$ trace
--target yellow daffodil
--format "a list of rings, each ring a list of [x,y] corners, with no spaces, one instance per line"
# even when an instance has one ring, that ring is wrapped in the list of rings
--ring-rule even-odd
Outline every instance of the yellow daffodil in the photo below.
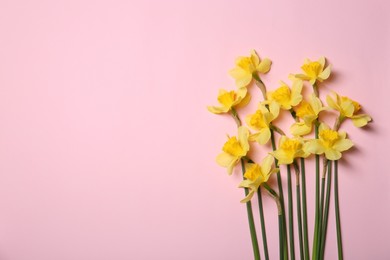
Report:
[[[282,108],[288,110],[297,105],[301,102],[302,98],[301,91],[302,91],[303,83],[301,80],[295,80],[293,82],[291,90],[287,84],[283,82],[281,82],[281,86],[277,89],[274,91],[269,91],[267,94],[267,99],[270,101],[274,101],[278,103],[281,107]]]
[[[268,154],[263,160],[259,166],[259,164],[251,163],[246,164],[246,170],[244,176],[246,179],[241,182],[239,186],[241,188],[248,188],[249,192],[247,196],[240,202],[244,203],[250,201],[254,194],[257,192],[260,185],[267,182],[269,178],[273,173],[276,173],[280,170],[276,168],[272,169],[272,165],[274,160],[272,156]]]
[[[294,160],[294,159],[300,157],[305,158],[310,155],[303,149],[304,145],[304,141],[300,138],[289,138],[285,136],[282,136],[279,143],[279,148],[276,150],[270,153],[271,154],[278,160],[278,164],[292,164]]]
[[[349,98],[344,96],[340,96],[336,93],[334,93],[335,98],[333,99],[329,94],[327,97],[327,102],[330,107],[340,112],[340,118],[344,119],[345,118],[350,118],[355,126],[358,127],[362,127],[366,125],[372,120],[370,116],[366,114],[356,114],[361,108],[360,104],[357,102]]]
[[[253,114],[247,116],[246,119],[247,125],[252,129],[258,131],[257,133],[250,135],[249,141],[256,141],[260,144],[266,144],[269,140],[271,136],[271,132],[270,127],[271,122],[278,117],[279,113],[279,105],[275,102],[271,102],[268,109],[265,104],[259,104],[258,110]]]
[[[300,68],[303,70],[304,74],[296,74],[295,77],[308,81],[313,85],[318,81],[318,82],[322,82],[327,79],[330,75],[331,71],[331,69],[330,65],[325,68],[325,57],[321,57],[316,61],[311,61],[308,59],[306,59],[304,65]]]
[[[250,57],[240,57],[236,59],[236,67],[229,71],[229,73],[236,81],[236,85],[239,87],[245,87],[250,84],[254,74],[257,76],[257,73],[265,74],[270,70],[271,62],[268,58],[261,60],[255,50],[252,50]]]
[[[232,137],[229,137],[228,141],[224,144],[223,149],[222,147],[223,152],[217,156],[216,160],[219,165],[228,169],[229,176],[231,175],[234,167],[240,160],[241,158],[245,156],[249,150],[249,144],[248,140],[249,136],[249,130],[243,126],[238,127],[238,139],[236,136]]]
[[[305,146],[305,150],[309,153],[318,154],[325,154],[325,157],[329,160],[337,160],[341,158],[341,152],[345,151],[351,148],[353,145],[352,141],[346,138],[346,132],[340,132],[332,130],[326,124],[322,123],[319,128],[319,139],[309,140]]]
[[[225,113],[229,112],[232,108],[236,108],[246,106],[249,102],[251,97],[246,88],[240,88],[236,91],[229,91],[229,92],[223,89],[219,90],[218,98],[218,102],[222,105],[218,107],[214,106],[209,106],[207,107],[209,111],[216,114]]]
[[[304,121],[297,122],[292,125],[290,129],[291,133],[295,136],[302,136],[308,134],[312,131],[312,127],[313,123],[318,117],[321,111],[325,110],[320,99],[313,94],[312,94],[308,102],[304,100],[296,107],[295,111],[298,118]]]

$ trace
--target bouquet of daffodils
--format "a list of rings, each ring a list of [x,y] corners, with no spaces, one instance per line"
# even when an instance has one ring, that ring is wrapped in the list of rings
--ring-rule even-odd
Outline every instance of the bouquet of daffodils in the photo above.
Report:
[[[218,95],[219,106],[209,106],[208,110],[215,114],[229,113],[237,125],[237,134],[228,138],[216,160],[219,165],[226,168],[230,176],[237,165],[241,166],[243,177],[239,187],[244,188],[245,196],[241,202],[246,204],[253,251],[255,260],[261,259],[251,201],[255,193],[258,198],[263,249],[265,259],[269,259],[261,189],[264,189],[276,202],[279,227],[279,258],[295,260],[294,220],[297,221],[299,240],[299,259],[310,260],[324,259],[330,200],[331,186],[333,181],[338,255],[338,259],[343,259],[338,188],[338,161],[342,158],[342,154],[352,147],[353,143],[340,128],[345,120],[351,120],[356,127],[363,127],[372,120],[369,115],[360,113],[361,107],[356,101],[333,92],[326,96],[326,106],[320,98],[321,83],[327,80],[331,73],[331,66],[327,65],[324,56],[315,61],[307,59],[301,67],[302,73],[289,75],[290,85],[282,81],[277,89],[268,90],[260,75],[270,72],[271,62],[268,58],[263,59],[253,50],[249,57],[239,57],[236,61],[236,66],[229,73],[235,80],[237,89],[229,91],[221,89]],[[315,212],[313,240],[311,246],[308,237],[307,202],[305,171],[305,162],[314,156],[315,164]],[[240,108],[246,106],[252,99],[247,88],[253,83],[258,87],[264,99],[259,102],[257,110],[245,117],[244,124],[238,112]],[[275,121],[282,112],[290,114],[294,122],[289,129],[284,131],[276,125]],[[260,160],[251,153],[251,158],[249,154],[252,145],[260,145],[265,151],[270,141],[272,150],[266,151],[268,155]],[[324,113],[332,114],[335,119],[333,126],[329,126],[320,119]],[[295,173],[296,203],[293,202],[292,177]],[[287,178],[287,209],[283,188],[283,178]],[[303,97],[302,92],[304,87],[312,89],[310,95]],[[268,181],[272,175],[276,175],[277,185],[271,185]]]

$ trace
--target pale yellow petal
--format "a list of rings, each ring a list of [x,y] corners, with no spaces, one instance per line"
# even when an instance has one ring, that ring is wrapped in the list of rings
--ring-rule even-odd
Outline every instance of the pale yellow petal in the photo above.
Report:
[[[323,109],[322,103],[320,99],[315,96],[315,94],[312,94],[310,98],[310,102],[309,100],[310,105],[313,109],[313,110],[317,116],[318,116],[318,115]]]
[[[296,74],[295,77],[299,79],[307,81],[310,80],[310,77],[307,76],[303,74]]]
[[[260,144],[265,144],[270,140],[271,134],[270,129],[268,128],[264,128],[260,130],[258,134],[260,134],[257,137],[256,141]]]
[[[306,125],[305,122],[296,122],[298,123],[294,123],[290,128],[290,132],[295,136],[301,136],[306,135],[310,133],[312,129],[311,124],[310,125]]]
[[[229,111],[229,108],[225,107],[218,107],[212,106],[208,106],[207,108],[209,112],[216,114],[218,114],[225,113]]]
[[[245,203],[249,202],[252,198],[255,192],[254,190],[250,190],[248,194],[245,198],[240,201],[241,203]]]
[[[339,160],[341,157],[341,153],[339,151],[331,149],[327,149],[325,152],[325,157],[329,160]]]
[[[259,134],[260,133],[254,133],[256,134],[251,134],[248,139],[248,140],[252,142],[257,141]]]
[[[345,151],[349,149],[354,145],[352,141],[349,139],[340,139],[342,140],[338,140],[333,146],[333,150],[334,149],[338,151],[341,152]]]
[[[248,140],[249,138],[249,134],[250,134],[248,129],[244,126],[240,126],[238,129],[238,140],[241,146],[246,152],[249,151],[249,144]]]
[[[221,153],[216,157],[216,161],[220,166],[225,167],[225,168],[230,166],[236,159],[236,157],[224,152],[222,153]]]
[[[236,80],[236,84],[239,88],[244,87],[245,87],[251,82],[252,78],[252,74],[249,72],[240,68],[237,67],[229,71],[229,74]]]
[[[352,102],[353,101],[345,101],[341,103],[342,114],[347,117],[351,117],[353,115],[355,108]]]
[[[369,115],[363,114],[359,114],[361,115],[356,115],[351,117],[353,124],[357,127],[362,127],[368,124],[372,119]]]
[[[249,188],[252,184],[253,182],[251,180],[247,180],[248,179],[241,181],[241,182],[238,187],[241,188]]]
[[[322,56],[318,59],[318,63],[321,65],[321,69],[323,69],[325,65],[325,61],[326,61],[324,56]]]
[[[326,70],[324,70],[319,74],[319,78],[323,80],[325,80],[329,78],[331,71],[331,67],[329,64],[329,66],[324,69]]]
[[[331,128],[326,124],[324,123],[321,123],[319,127],[319,131],[327,130]]]
[[[271,121],[275,119],[279,116],[280,109],[280,105],[276,102],[271,102],[269,106],[269,110],[272,116]]]
[[[256,68],[258,72],[265,74],[266,73],[270,70],[271,65],[272,61],[266,58],[264,59],[263,59],[257,67],[258,68]]]
[[[322,144],[320,140],[309,140],[311,141],[307,141],[303,147],[306,153],[317,154],[323,154],[325,151],[325,149]]]
[[[250,56],[252,63],[256,65],[256,66],[260,63],[260,59],[256,51],[255,50],[251,50],[251,56]]]
[[[289,156],[285,152],[280,150],[278,150],[269,153],[272,155],[278,160],[278,164],[291,164],[293,162],[293,158]]]
[[[335,110],[340,111],[340,108],[333,98],[329,95],[327,95],[326,99],[328,106]]]
[[[291,91],[291,105],[294,106],[298,105],[302,100],[302,96],[301,93],[303,87],[303,83],[301,80],[297,80],[293,83]]]
[[[271,170],[272,165],[274,161],[274,160],[273,156],[269,154],[269,155],[266,156],[261,163],[260,168],[261,168],[261,172],[265,175],[267,175]]]
[[[251,95],[248,93],[237,103],[239,104],[235,105],[235,107],[240,108],[245,107],[249,103],[251,99]]]

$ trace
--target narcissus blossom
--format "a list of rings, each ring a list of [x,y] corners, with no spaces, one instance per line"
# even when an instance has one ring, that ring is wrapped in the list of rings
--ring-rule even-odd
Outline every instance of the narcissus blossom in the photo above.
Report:
[[[320,99],[313,94],[312,94],[308,102],[304,100],[295,108],[296,116],[303,121],[297,122],[292,125],[290,129],[291,133],[295,136],[302,136],[308,134],[312,131],[313,122],[317,119],[321,111],[325,110]]]
[[[336,93],[334,91],[334,98],[332,98],[329,94],[326,99],[329,106],[330,107],[340,112],[340,116],[342,119],[346,118],[350,118],[355,126],[358,127],[362,127],[366,125],[372,120],[370,116],[366,114],[357,114],[361,108],[360,104],[357,102],[345,96],[340,96]]]
[[[294,76],[303,80],[308,81],[313,85],[318,81],[318,82],[322,82],[327,79],[330,75],[331,71],[331,69],[330,65],[325,68],[325,57],[321,57],[316,61],[311,61],[308,59],[306,59],[304,65],[300,68],[303,70],[304,74],[297,74]]]
[[[270,70],[271,62],[268,58],[261,60],[255,50],[252,50],[250,57],[238,57],[236,60],[236,67],[229,71],[229,74],[236,80],[236,84],[239,88],[241,87],[245,87],[251,83],[254,74],[260,73],[265,74]]]
[[[304,141],[300,138],[289,138],[283,135],[280,139],[278,149],[270,153],[271,154],[278,160],[278,164],[284,164],[288,165],[293,163],[294,159],[300,157],[305,158],[310,155],[303,149],[304,145]]]
[[[227,137],[229,138],[222,148],[223,152],[217,156],[216,160],[219,165],[228,169],[228,174],[231,175],[234,167],[240,160],[240,159],[246,155],[250,148],[248,139],[249,137],[249,130],[243,126],[238,127],[238,139],[236,136],[232,137]]]
[[[330,129],[326,124],[322,123],[319,128],[319,139],[315,139],[307,141],[305,148],[306,152],[314,154],[325,154],[325,157],[329,160],[336,160],[340,159],[342,155],[341,152],[345,151],[351,148],[353,145],[352,141],[346,138],[346,132],[340,132]]]
[[[268,154],[263,160],[259,166],[259,164],[251,163],[246,164],[246,170],[244,174],[245,179],[240,183],[239,187],[244,188],[248,188],[249,192],[247,196],[240,202],[244,203],[250,201],[253,196],[260,186],[262,184],[267,182],[269,178],[273,173],[276,173],[280,170],[276,168],[271,168],[274,160],[272,156]]]
[[[267,108],[265,104],[260,103],[258,109],[255,113],[247,116],[246,121],[247,125],[252,129],[258,131],[250,136],[249,139],[251,141],[256,141],[260,144],[266,144],[269,140],[271,136],[271,129],[270,131],[271,122],[278,117],[279,113],[279,106],[276,102],[272,102]]]
[[[248,93],[246,88],[240,88],[236,91],[229,91],[229,92],[223,89],[219,89],[218,100],[219,104],[220,102],[220,106],[209,106],[207,107],[209,111],[216,114],[225,113],[229,112],[232,108],[236,108],[246,106],[249,102],[251,98],[250,94]]]
[[[301,80],[295,80],[292,85],[291,90],[287,84],[283,82],[281,82],[281,86],[275,90],[274,91],[270,91],[267,93],[267,97],[268,101],[274,101],[278,103],[281,107],[282,108],[288,110],[297,105],[301,102],[302,98],[301,91],[302,91],[303,83]]]

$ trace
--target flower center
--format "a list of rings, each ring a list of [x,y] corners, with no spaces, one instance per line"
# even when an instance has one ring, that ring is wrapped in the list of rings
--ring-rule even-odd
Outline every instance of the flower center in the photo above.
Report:
[[[251,116],[249,122],[251,127],[258,129],[267,128],[268,126],[265,121],[263,113],[259,110],[257,110],[256,113]]]
[[[273,100],[274,100],[280,104],[283,105],[290,102],[291,98],[291,94],[290,89],[286,86],[282,86],[278,88],[278,89],[273,92],[271,96]]]
[[[307,64],[305,64],[301,67],[304,72],[310,77],[315,78],[321,73],[321,64],[318,62],[311,62]]]
[[[302,149],[302,143],[300,141],[292,139],[289,139],[287,140],[281,144],[281,149],[290,154],[294,154],[298,151]]]
[[[239,157],[247,155],[239,142],[236,137],[231,137],[224,145],[222,149],[225,152],[236,157]]]
[[[296,111],[296,115],[301,118],[305,117],[306,116],[316,115],[313,109],[309,103],[303,100],[299,106]]]
[[[248,170],[246,171],[244,176],[245,178],[250,180],[253,181],[257,180],[261,175],[261,169],[258,164],[256,164],[252,167],[248,168]]]
[[[326,130],[322,130],[319,134],[319,137],[322,141],[325,147],[331,148],[338,139],[339,137],[338,132],[333,130],[328,129],[324,129]]]
[[[219,102],[226,107],[232,108],[231,107],[236,99],[237,97],[237,96],[234,90],[229,92],[225,93],[219,96],[218,99]]]
[[[256,71],[255,65],[250,57],[244,57],[239,61],[238,66],[242,68],[242,69],[251,73],[251,74]]]

